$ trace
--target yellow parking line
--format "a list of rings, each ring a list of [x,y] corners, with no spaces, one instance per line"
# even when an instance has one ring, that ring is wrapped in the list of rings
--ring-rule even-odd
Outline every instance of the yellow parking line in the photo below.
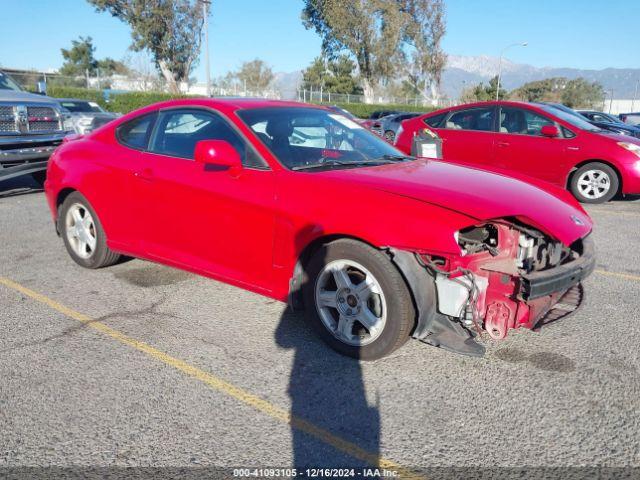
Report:
[[[640,281],[640,276],[630,274],[615,272],[608,271],[604,270],[598,270],[600,269],[594,271],[596,272],[596,273],[608,276],[612,276],[631,280]]]
[[[308,434],[333,447],[355,458],[386,469],[395,471],[403,478],[423,478],[410,470],[364,449],[351,442],[332,434],[328,431],[309,422],[253,394],[224,380],[157,349],[148,344],[130,337],[86,315],[76,311],[44,295],[32,290],[4,277],[0,277],[0,284],[23,294],[87,326],[104,334],[121,343],[129,346],[204,383],[210,388],[225,394],[257,410]]]

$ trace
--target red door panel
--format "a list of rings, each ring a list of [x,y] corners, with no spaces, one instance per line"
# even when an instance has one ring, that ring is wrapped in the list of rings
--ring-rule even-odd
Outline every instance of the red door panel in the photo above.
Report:
[[[493,160],[493,150],[494,132],[475,131],[444,129],[438,129],[436,130],[442,141],[442,150],[443,160],[453,163],[482,167],[491,165]]]
[[[540,132],[543,125],[556,125],[554,121],[538,113],[525,108],[501,107],[500,118],[500,132],[495,135],[495,161],[497,166],[501,168],[514,171],[558,185],[564,188],[564,179],[573,164],[578,151],[575,138],[565,138],[561,136],[554,138],[542,136]]]
[[[454,111],[445,119],[443,127],[435,130],[442,139],[442,154],[445,161],[480,167],[493,165],[493,147],[495,124],[495,106],[477,107]]]
[[[267,289],[272,277],[272,255],[275,191],[272,171],[244,168],[236,178],[224,170],[205,170],[204,166],[191,160],[171,157],[145,152],[145,168],[140,180],[146,193],[146,217],[145,249],[150,256],[174,261],[228,280]]]

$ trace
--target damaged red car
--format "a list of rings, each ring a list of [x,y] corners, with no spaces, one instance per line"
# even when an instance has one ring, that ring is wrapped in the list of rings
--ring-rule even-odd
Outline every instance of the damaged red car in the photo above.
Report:
[[[310,323],[330,346],[348,356],[372,360],[391,353],[411,337],[460,353],[481,355],[485,348],[476,340],[479,334],[502,340],[514,328],[536,328],[576,310],[582,301],[582,280],[592,272],[595,262],[589,217],[569,193],[544,183],[534,184],[477,169],[406,156],[344,115],[323,108],[298,103],[243,99],[188,99],[155,104],[122,117],[85,136],[68,140],[50,158],[45,189],[55,225],[72,259],[85,268],[99,268],[114,264],[121,255],[140,257],[214,278],[285,302],[306,312]]]

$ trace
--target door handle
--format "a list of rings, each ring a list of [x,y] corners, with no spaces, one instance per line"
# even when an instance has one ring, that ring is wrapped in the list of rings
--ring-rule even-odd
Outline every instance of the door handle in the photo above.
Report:
[[[497,142],[497,146],[500,147],[507,147],[511,144],[507,142]]]
[[[153,179],[153,173],[151,169],[149,168],[145,168],[140,171],[136,171],[134,174],[135,177],[141,179],[141,180],[150,181]]]

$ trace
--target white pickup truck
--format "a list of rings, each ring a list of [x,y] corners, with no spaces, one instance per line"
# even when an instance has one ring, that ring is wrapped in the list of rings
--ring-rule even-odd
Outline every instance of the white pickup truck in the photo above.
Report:
[[[56,147],[61,144],[63,139],[70,132],[65,129],[64,113],[59,103],[55,100],[43,95],[29,93],[22,90],[19,85],[8,76],[0,71],[0,182],[7,179],[29,174],[40,184],[44,183],[48,158]]]

